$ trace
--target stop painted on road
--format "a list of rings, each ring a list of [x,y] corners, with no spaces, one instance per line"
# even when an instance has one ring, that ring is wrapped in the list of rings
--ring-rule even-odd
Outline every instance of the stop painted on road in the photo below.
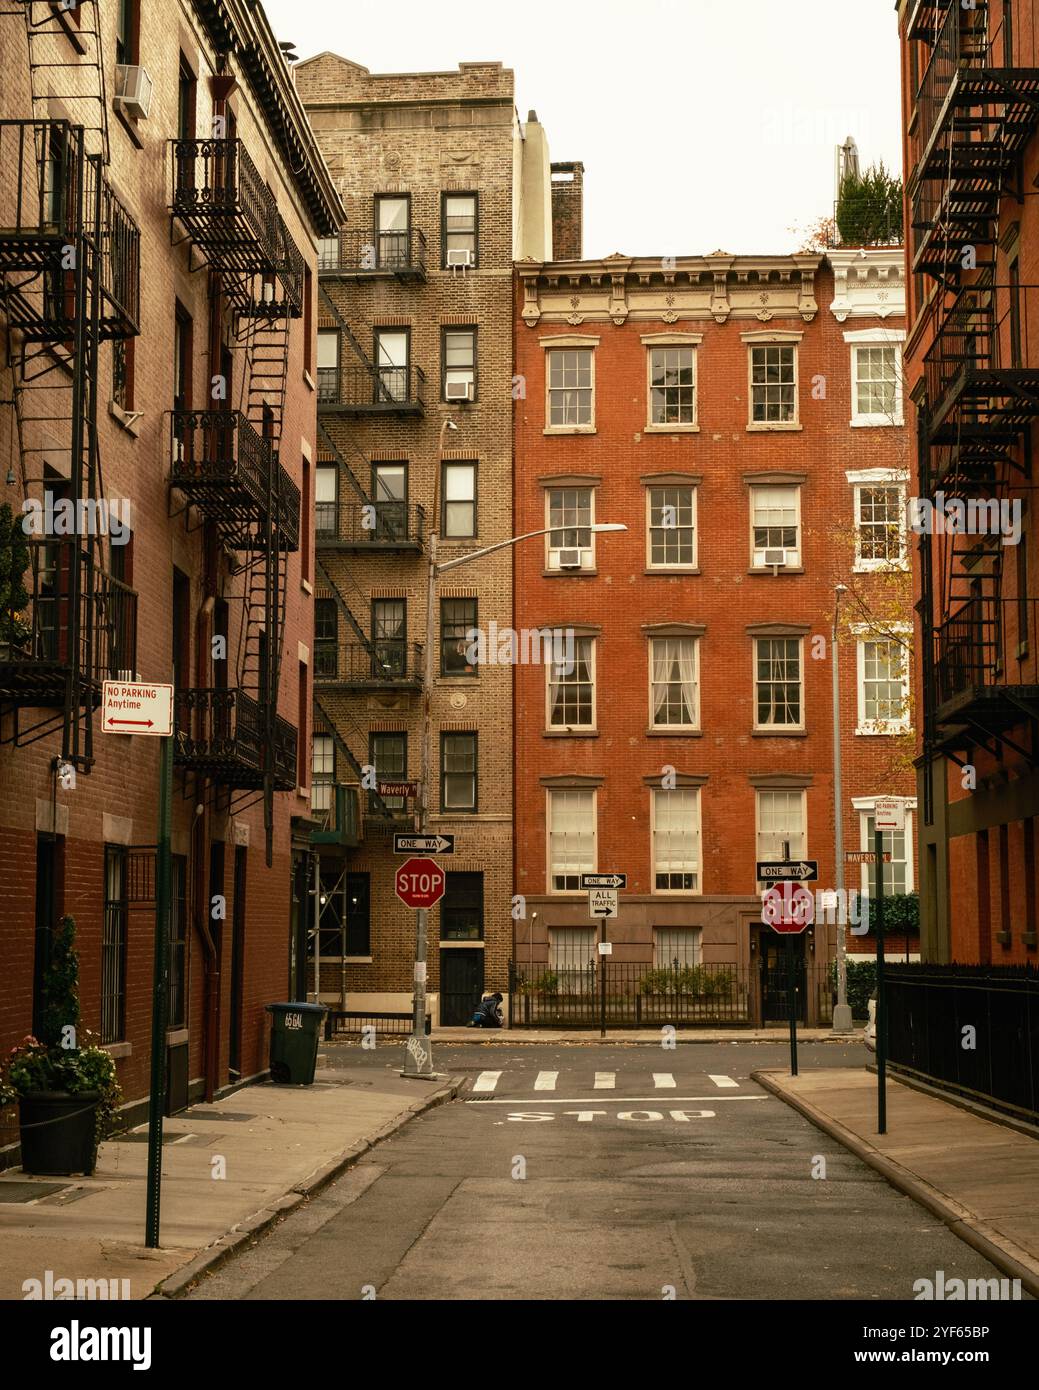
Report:
[[[513,1112],[506,1115],[506,1120],[520,1122],[538,1122],[551,1121],[564,1116],[575,1116],[579,1122],[591,1122],[597,1117],[607,1116],[609,1112],[602,1110],[581,1109],[557,1113],[535,1112]],[[648,1110],[635,1110],[616,1113],[616,1119],[642,1123],[663,1121],[665,1115],[661,1112]],[[673,1121],[686,1122],[694,1119],[713,1118],[717,1115],[713,1110],[671,1110],[667,1113]]]

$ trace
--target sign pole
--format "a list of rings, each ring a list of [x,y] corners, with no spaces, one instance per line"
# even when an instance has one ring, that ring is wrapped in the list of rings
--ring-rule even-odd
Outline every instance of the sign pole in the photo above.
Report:
[[[882,846],[883,832],[875,828],[876,879],[877,885],[876,922],[876,1046],[878,1089],[878,1134],[887,1133],[886,1118],[886,1003],[884,985],[884,958],[883,883],[884,875]]]
[[[160,750],[159,815],[156,872],[156,898],[149,1115],[146,1205],[146,1248],[158,1248],[160,1227],[162,1137],[165,1094],[167,1014],[168,1008],[168,948],[171,902],[171,852],[173,737],[167,736],[161,739]]]
[[[786,949],[788,1001],[789,1013],[790,1062],[792,1076],[798,1076],[797,1038],[796,1027],[796,993],[794,983],[794,934],[787,934]]]
[[[599,958],[600,982],[600,1037],[605,1040],[606,1032],[606,984],[607,956],[604,951],[600,951]],[[600,943],[604,945],[606,941],[606,919],[604,916],[601,920],[600,933]]]

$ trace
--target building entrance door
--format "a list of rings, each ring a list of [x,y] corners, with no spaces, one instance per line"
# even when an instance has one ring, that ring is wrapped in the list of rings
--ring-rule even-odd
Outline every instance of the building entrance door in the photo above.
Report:
[[[484,988],[484,951],[475,949],[441,949],[440,962],[440,1026],[467,1026],[482,996]]]
[[[785,1023],[789,1018],[788,985],[788,938],[774,932],[766,925],[762,925],[759,932],[762,1015],[762,1023]],[[796,998],[797,1020],[804,1023],[806,998],[806,969],[804,935],[793,936],[793,970]]]

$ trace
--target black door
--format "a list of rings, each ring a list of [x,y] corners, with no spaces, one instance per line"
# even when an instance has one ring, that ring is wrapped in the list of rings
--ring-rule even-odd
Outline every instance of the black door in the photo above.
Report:
[[[247,866],[247,848],[236,845],[234,864],[234,890],[231,951],[231,978],[229,1028],[229,1068],[233,1079],[239,1079],[241,1072],[241,1057],[246,911],[245,901]]]
[[[788,988],[791,948],[793,953],[793,981],[796,994],[797,1020],[803,1023],[805,1015],[806,985],[806,967],[803,935],[779,935],[763,925],[759,934],[762,1011],[762,1023],[785,1023],[789,1018],[789,1001]]]
[[[462,949],[442,949],[440,967],[441,992],[440,1005],[440,1026],[463,1026],[468,1024],[482,996],[484,987],[484,954],[482,950]]]

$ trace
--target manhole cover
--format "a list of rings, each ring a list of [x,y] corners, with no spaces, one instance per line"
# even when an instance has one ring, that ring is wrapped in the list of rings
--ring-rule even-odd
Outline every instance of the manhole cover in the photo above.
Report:
[[[61,1184],[25,1181],[0,1182],[0,1203],[24,1203],[62,1191],[68,1184]]]

